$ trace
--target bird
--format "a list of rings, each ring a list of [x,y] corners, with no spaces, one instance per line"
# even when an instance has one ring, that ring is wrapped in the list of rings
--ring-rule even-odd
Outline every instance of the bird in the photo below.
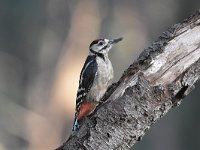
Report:
[[[80,127],[79,122],[82,118],[86,117],[92,113],[95,109],[106,92],[108,88],[112,83],[113,78],[114,76],[113,67],[111,62],[109,59],[108,54],[113,45],[119,42],[124,38],[121,37],[119,38],[110,40],[101,38],[102,39],[97,39],[92,42],[89,47],[89,53],[84,64],[80,74],[79,82],[79,86],[77,91],[76,104],[75,113],[75,117],[73,126],[72,131],[77,131]]]

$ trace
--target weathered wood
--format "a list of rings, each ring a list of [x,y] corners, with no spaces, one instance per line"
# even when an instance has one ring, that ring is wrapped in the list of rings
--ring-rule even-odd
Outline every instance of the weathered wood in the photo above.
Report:
[[[89,117],[83,120],[81,128],[77,132],[72,134],[68,140],[60,147],[56,150],[98,150],[96,149],[105,150],[125,150],[130,148],[138,141],[140,141],[150,127],[154,123],[168,112],[173,107],[179,105],[182,99],[194,88],[194,84],[199,80],[200,76],[200,9],[193,14],[193,15],[186,19],[181,23],[176,24],[163,33],[156,42],[142,52],[138,59],[126,70],[119,81],[111,87],[104,98],[105,102]]]

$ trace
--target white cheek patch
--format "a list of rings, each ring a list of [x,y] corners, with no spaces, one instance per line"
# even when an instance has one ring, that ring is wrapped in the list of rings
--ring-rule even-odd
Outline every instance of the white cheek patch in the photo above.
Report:
[[[104,40],[106,44],[105,44],[106,46],[109,42],[109,40],[108,39],[104,39]]]
[[[97,52],[101,49],[100,48],[99,46],[95,44],[95,45],[92,46],[92,51],[93,49],[96,53]]]
[[[108,51],[112,46],[107,46],[109,44],[109,40],[108,39],[104,39],[104,44],[103,45],[98,45],[98,44],[92,45],[91,49],[96,52],[102,52],[105,53],[108,52]],[[107,46],[107,47],[106,47]]]

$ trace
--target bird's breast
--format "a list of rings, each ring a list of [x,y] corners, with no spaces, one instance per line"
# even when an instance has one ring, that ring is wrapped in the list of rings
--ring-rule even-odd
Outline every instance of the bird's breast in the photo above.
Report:
[[[95,101],[99,101],[102,98],[106,91],[108,87],[112,84],[112,80],[114,76],[113,73],[113,68],[111,63],[109,59],[107,58],[106,57],[104,61],[102,58],[97,58],[97,67],[98,67],[94,81],[92,86],[88,94],[89,97]]]

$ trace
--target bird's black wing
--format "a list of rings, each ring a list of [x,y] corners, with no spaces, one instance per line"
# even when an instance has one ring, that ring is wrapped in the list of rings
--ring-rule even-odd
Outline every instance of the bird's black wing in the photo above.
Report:
[[[96,57],[95,55],[92,55],[88,56],[82,69],[80,76],[79,82],[79,86],[77,94],[76,103],[76,111],[78,111],[78,109],[79,109],[82,102],[85,98],[91,87],[95,78],[97,71],[97,66]]]

